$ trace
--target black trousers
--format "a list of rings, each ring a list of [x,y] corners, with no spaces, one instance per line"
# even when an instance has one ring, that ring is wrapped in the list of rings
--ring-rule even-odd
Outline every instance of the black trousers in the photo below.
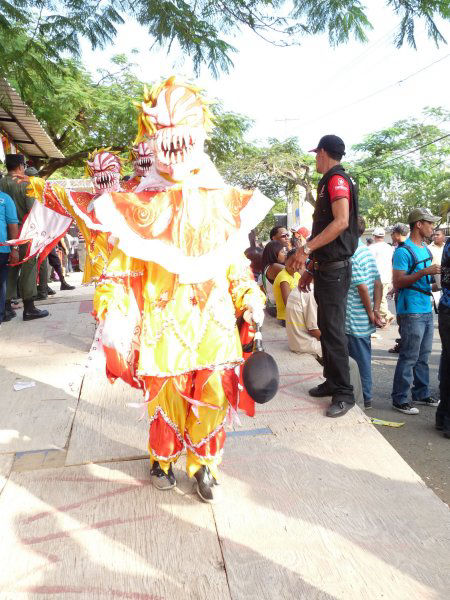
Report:
[[[56,247],[54,247],[51,251],[48,256],[48,260],[50,265],[54,269],[57,274],[59,278],[59,279],[61,283],[64,279],[61,262],[58,255],[56,251]]]
[[[345,328],[346,306],[347,298],[351,277],[351,263],[341,268],[324,271],[314,270],[314,293],[318,308],[318,325],[321,332],[321,342],[324,366],[324,375],[333,397],[333,402],[344,401],[351,404],[355,402],[352,386],[350,382],[349,356]]]
[[[437,414],[450,419],[450,312],[444,311],[440,308],[438,316],[439,331],[441,339],[442,347],[440,370],[440,402],[437,410]]]

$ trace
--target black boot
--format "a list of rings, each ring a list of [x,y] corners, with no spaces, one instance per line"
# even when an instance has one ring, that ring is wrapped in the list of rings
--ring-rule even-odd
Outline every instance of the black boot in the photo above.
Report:
[[[46,310],[41,310],[35,307],[33,300],[24,300],[23,320],[26,321],[42,318],[48,316],[49,312]]]
[[[5,303],[5,312],[3,320],[5,322],[9,321],[13,318],[17,316],[17,315],[16,311],[12,308],[11,303],[12,302],[7,300]]]
[[[211,473],[208,466],[203,465],[195,474],[194,476],[196,480],[196,489],[197,493],[204,502],[212,503],[214,499],[213,487],[218,484],[216,480]]]
[[[47,286],[47,294],[50,296],[52,296],[56,294],[56,292],[51,288],[49,287],[51,286]]]
[[[65,290],[72,290],[76,287],[69,284],[68,284],[64,278],[62,278],[61,283],[60,289],[64,291]]]
[[[154,461],[150,472],[152,484],[159,490],[168,490],[174,488],[176,485],[176,480],[172,470],[172,464],[169,468],[167,475],[156,460]]]

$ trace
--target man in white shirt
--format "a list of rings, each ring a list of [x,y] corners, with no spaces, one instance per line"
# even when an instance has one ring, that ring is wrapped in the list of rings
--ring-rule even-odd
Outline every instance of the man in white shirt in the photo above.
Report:
[[[380,308],[380,316],[385,320],[387,325],[391,323],[394,319],[394,315],[389,310],[387,300],[387,294],[392,285],[392,259],[394,248],[385,242],[385,230],[381,227],[376,227],[373,232],[374,243],[369,246],[369,250],[371,251],[375,258],[382,285],[383,285],[383,293]]]
[[[428,247],[433,257],[433,261],[432,264],[441,265],[443,251],[446,241],[446,237],[443,229],[438,228],[434,230],[432,237],[432,243]]]

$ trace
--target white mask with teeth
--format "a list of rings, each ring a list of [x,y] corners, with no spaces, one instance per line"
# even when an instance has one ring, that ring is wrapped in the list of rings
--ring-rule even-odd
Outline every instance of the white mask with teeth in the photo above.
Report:
[[[154,153],[153,148],[150,142],[146,141],[141,141],[138,145],[133,147],[132,151],[134,172],[136,176],[141,177],[145,177],[150,173],[152,165],[154,164]]]
[[[153,107],[143,101],[142,110],[146,117],[156,128],[153,142],[155,154],[155,163],[156,169],[160,174],[165,175],[176,181],[182,181],[201,165],[204,155],[204,143],[206,136],[204,124],[204,113],[202,100],[199,95],[184,85],[175,83],[162,89],[157,98]]]
[[[87,161],[87,168],[91,178],[96,195],[105,192],[112,192],[120,190],[120,182],[121,162],[119,156],[107,151],[102,151],[97,153]]]

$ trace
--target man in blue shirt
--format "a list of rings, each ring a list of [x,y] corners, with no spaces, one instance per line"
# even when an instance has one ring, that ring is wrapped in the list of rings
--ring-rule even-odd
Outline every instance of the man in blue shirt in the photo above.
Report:
[[[394,377],[392,394],[393,408],[405,414],[418,414],[419,410],[408,401],[408,394],[412,383],[412,402],[429,406],[437,406],[438,402],[431,397],[429,391],[429,356],[431,352],[434,328],[431,298],[431,285],[430,276],[440,273],[441,269],[440,265],[432,265],[432,256],[425,243],[425,239],[431,237],[434,225],[441,218],[432,215],[428,209],[418,208],[410,212],[408,217],[411,233],[409,238],[395,250],[393,261],[393,286],[398,291],[397,304],[397,315],[401,339],[399,355]]]
[[[18,219],[15,204],[11,197],[7,193],[0,192],[0,242],[4,242],[8,239],[15,239],[19,237],[18,228]],[[9,262],[16,262],[19,258],[17,249],[12,249],[8,246],[0,246],[0,323],[5,320],[5,311],[6,285]]]
[[[443,251],[441,267],[441,280],[442,294],[439,305],[438,312],[439,331],[442,344],[442,349],[440,369],[440,402],[436,412],[436,428],[443,431],[444,437],[450,439],[450,238],[446,243]]]

